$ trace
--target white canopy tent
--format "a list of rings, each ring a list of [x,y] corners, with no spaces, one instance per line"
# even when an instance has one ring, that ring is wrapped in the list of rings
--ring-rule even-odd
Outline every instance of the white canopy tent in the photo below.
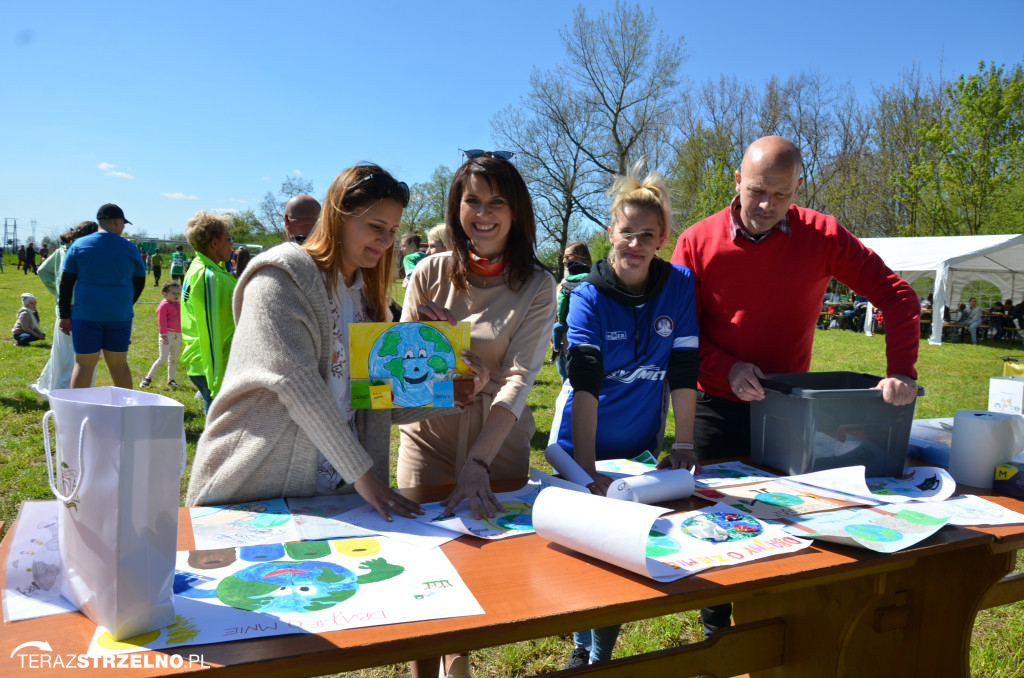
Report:
[[[909,282],[924,277],[934,277],[933,308],[940,310],[952,300],[958,298],[964,286],[973,281],[986,281],[998,287],[1003,298],[1019,300],[1024,292],[1024,235],[1017,234],[999,235],[871,238],[862,239],[863,243],[877,253],[889,267]],[[942,344],[942,323],[933,321],[929,343]]]

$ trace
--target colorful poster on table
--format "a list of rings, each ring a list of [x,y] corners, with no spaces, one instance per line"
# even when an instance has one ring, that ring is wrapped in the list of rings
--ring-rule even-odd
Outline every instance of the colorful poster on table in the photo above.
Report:
[[[701,472],[695,475],[695,483],[697,487],[710,488],[744,484],[777,478],[778,476],[769,472],[761,470],[739,461],[730,461],[720,463],[701,465]]]
[[[270,544],[299,540],[295,522],[283,498],[269,500],[246,502],[220,506],[189,508],[196,549],[212,549],[261,544]]]
[[[714,567],[741,564],[765,557],[794,552],[810,545],[811,541],[788,534],[777,525],[762,521],[724,504],[719,504],[697,511],[668,515],[669,509],[643,504],[622,502],[596,495],[568,492],[557,487],[543,491],[535,504],[534,521],[538,535],[568,548],[660,582],[668,582]]]
[[[356,493],[292,498],[285,499],[295,522],[295,528],[301,540],[309,540],[344,538],[356,536],[370,536],[376,533],[342,522],[336,518],[342,514],[359,507],[368,505],[362,497]]]
[[[695,489],[694,494],[710,501],[721,502],[765,520],[776,520],[791,516],[861,505],[865,503],[852,496],[847,499],[838,498],[832,493],[827,494],[808,487],[783,484],[781,481],[769,481],[747,485]]]
[[[904,475],[898,478],[867,478],[866,483],[873,498],[890,503],[897,503],[913,501],[924,502],[941,502],[952,496],[956,490],[956,482],[945,468],[921,467],[908,467],[904,469]]]
[[[457,377],[471,376],[472,372],[462,357],[462,351],[468,351],[470,346],[470,323],[462,322],[454,326],[446,321],[393,323],[351,323],[348,328],[351,388],[351,402],[353,409],[386,409],[394,407],[451,407],[459,397],[454,392],[467,381],[456,382]]]
[[[642,475],[656,469],[658,459],[647,450],[636,457],[629,459],[598,460],[595,465],[597,471],[610,477],[615,478]]]
[[[76,606],[61,595],[62,570],[57,527],[59,502],[54,500],[25,502],[21,506],[13,535],[9,537],[11,544],[6,565],[6,584],[3,593],[3,619],[7,622],[33,618],[77,610]]]
[[[858,547],[881,553],[893,553],[917,544],[932,535],[948,522],[949,518],[932,511],[933,503],[923,504],[893,504],[847,509],[786,518],[786,531],[793,535],[845,545]]]
[[[997,503],[972,495],[965,495],[938,502],[929,502],[926,507],[929,514],[935,516],[946,516],[950,519],[947,524],[963,526],[1003,525],[1012,524],[1024,524],[1024,514],[1007,509]]]
[[[856,465],[791,476],[782,479],[783,483],[843,493],[871,502],[894,503],[909,501],[943,501],[955,493],[956,483],[945,469],[934,467],[907,467],[900,478],[865,478],[865,466]]]
[[[491,516],[483,515],[479,518],[474,517],[465,501],[457,506],[451,515],[445,517],[445,504],[441,502],[422,504],[424,514],[411,520],[416,522],[446,529],[457,533],[490,540],[499,539],[533,533],[532,506],[541,492],[550,487],[560,487],[570,491],[588,493],[586,489],[543,473],[531,468],[531,478],[523,488],[515,491],[495,494],[504,509]],[[395,518],[396,522],[410,519]]]
[[[126,640],[115,641],[99,626],[88,650],[89,657],[144,650],[156,650],[266,636],[305,633],[319,633],[372,626],[483,614],[482,609],[441,549],[424,551],[382,537],[363,537],[351,539],[301,542],[181,552],[177,556],[174,599],[176,619],[173,625]]]

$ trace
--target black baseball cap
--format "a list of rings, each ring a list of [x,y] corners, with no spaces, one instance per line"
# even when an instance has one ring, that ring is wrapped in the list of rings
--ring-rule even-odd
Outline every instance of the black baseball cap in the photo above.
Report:
[[[131,224],[132,222],[128,221],[122,209],[115,204],[107,203],[100,207],[97,213],[97,220],[116,219],[124,219],[126,224]]]

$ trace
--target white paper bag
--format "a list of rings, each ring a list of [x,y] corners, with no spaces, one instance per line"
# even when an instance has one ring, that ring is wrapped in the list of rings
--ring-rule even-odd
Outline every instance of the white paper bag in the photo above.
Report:
[[[184,409],[180,403],[165,396],[113,387],[50,391],[50,410],[42,418],[51,490],[63,503],[58,514],[58,532],[63,571],[62,594],[99,625],[106,627],[115,639],[127,638],[174,623],[172,592],[175,561],[180,483],[185,460],[183,417]],[[51,455],[48,419],[53,418],[57,433],[56,455]]]

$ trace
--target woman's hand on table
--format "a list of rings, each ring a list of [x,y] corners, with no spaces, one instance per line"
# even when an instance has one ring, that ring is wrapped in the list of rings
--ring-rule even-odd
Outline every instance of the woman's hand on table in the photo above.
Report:
[[[505,510],[491,490],[489,472],[480,464],[468,458],[459,474],[455,490],[445,501],[444,516],[451,515],[458,504],[464,500],[468,500],[468,505],[473,517],[479,519],[485,514],[489,517],[493,517],[495,511],[500,512]]]
[[[470,406],[475,400],[480,391],[486,386],[489,381],[490,375],[489,370],[480,358],[475,354],[468,351],[462,351],[462,360],[469,366],[473,373],[473,390],[472,397],[467,401],[455,403],[464,407]]]
[[[415,311],[417,317],[413,320],[424,321],[447,321],[453,326],[457,325],[457,320],[450,310],[432,301],[427,301],[418,304]]]
[[[679,450],[672,453],[661,459],[656,468],[659,469],[681,469],[692,470],[694,474],[700,473],[701,468],[693,452],[689,451]]]
[[[355,481],[354,486],[358,494],[377,510],[384,519],[390,522],[392,514],[410,518],[424,513],[423,509],[416,503],[391,489],[370,471],[368,471]]]

